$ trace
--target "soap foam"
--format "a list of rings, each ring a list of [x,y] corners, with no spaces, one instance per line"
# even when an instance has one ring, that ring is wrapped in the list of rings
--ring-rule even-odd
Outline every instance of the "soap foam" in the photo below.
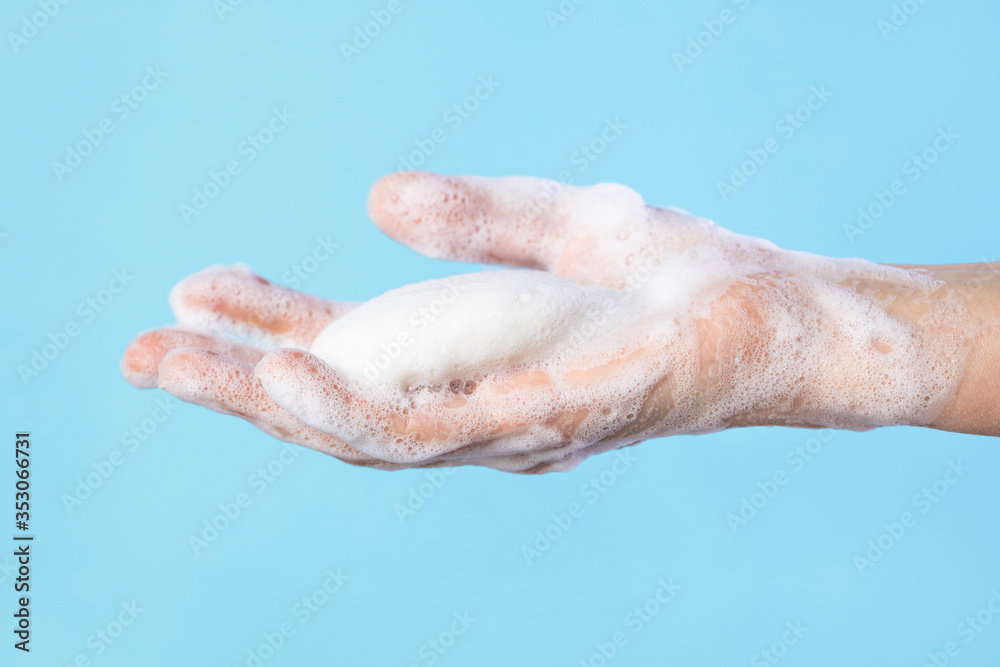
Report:
[[[186,329],[266,349],[276,347],[306,347],[331,321],[355,307],[354,303],[332,301],[277,285],[255,274],[245,265],[211,267],[189,276],[176,285],[168,299],[180,326]]]
[[[314,427],[336,434],[370,456],[398,463],[447,464],[459,459],[508,470],[533,471],[572,468],[588,455],[648,438],[679,433],[705,433],[743,424],[766,423],[861,429],[900,423],[929,424],[942,412],[955,392],[966,348],[960,334],[963,306],[928,274],[854,259],[833,259],[782,250],[768,241],[743,236],[675,210],[651,209],[628,187],[605,185],[566,189],[547,206],[554,209],[540,253],[559,275],[533,270],[491,271],[420,283],[391,291],[348,313],[322,331],[309,348],[359,400],[348,407],[326,394],[270,385],[275,400]],[[493,233],[486,224],[472,228],[458,251],[454,234],[425,234],[419,248],[430,255],[483,260]],[[490,186],[501,206],[510,209],[530,191],[543,192],[535,179],[502,179]],[[922,312],[890,312],[897,298],[920,303]],[[573,221],[573,235],[563,231],[558,220]],[[877,293],[864,286],[884,283],[893,287]],[[530,372],[545,382],[522,384]],[[408,428],[419,422],[436,425],[425,429]]]

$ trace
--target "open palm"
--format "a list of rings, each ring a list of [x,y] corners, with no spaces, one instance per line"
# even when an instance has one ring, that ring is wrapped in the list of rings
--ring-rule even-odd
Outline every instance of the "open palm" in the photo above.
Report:
[[[863,428],[901,421],[935,405],[916,406],[900,389],[902,370],[924,351],[913,346],[910,328],[920,315],[899,298],[896,311],[869,318],[861,341],[851,319],[829,318],[832,299],[864,308],[901,292],[923,294],[932,288],[920,274],[854,260],[831,260],[782,251],[767,242],[740,236],[682,212],[650,207],[629,187],[607,184],[582,189],[535,178],[448,177],[408,171],[377,182],[368,201],[372,220],[390,236],[431,257],[532,269],[460,276],[391,292],[364,305],[333,301],[279,287],[241,267],[207,269],[182,281],[170,296],[178,325],[143,334],[130,345],[123,360],[124,376],[137,387],[159,387],[183,400],[246,419],[274,437],[324,451],[349,463],[382,468],[475,464],[521,473],[571,469],[589,455],[659,435],[707,432],[732,426],[770,424]],[[437,305],[432,318],[412,328],[410,314]],[[846,365],[861,370],[857,378],[843,378],[837,371]],[[881,388],[869,389],[863,377],[882,376]]]

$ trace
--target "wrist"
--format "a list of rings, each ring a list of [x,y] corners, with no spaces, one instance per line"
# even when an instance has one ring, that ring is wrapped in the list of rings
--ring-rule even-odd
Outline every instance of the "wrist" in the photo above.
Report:
[[[967,319],[954,324],[961,327],[968,349],[955,395],[940,414],[928,425],[938,429],[984,435],[1000,436],[1000,263],[977,264],[927,268],[946,285],[946,289],[966,307]]]
[[[763,354],[772,360],[763,372],[747,379],[760,399],[751,411],[735,416],[731,425],[787,425],[865,430],[885,425],[911,425],[947,428],[968,422],[969,412],[984,407],[964,395],[982,396],[965,389],[971,363],[977,368],[989,368],[988,360],[977,360],[972,352],[981,347],[988,318],[978,301],[982,292],[925,268],[883,266],[857,260],[835,260],[814,272],[804,272],[782,283],[780,299],[773,299],[757,337],[764,341]],[[982,384],[976,376],[972,384]]]

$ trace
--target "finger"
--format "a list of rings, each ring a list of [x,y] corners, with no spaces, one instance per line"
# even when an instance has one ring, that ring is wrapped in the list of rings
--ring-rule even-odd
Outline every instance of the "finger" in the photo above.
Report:
[[[121,365],[123,374],[128,382],[138,388],[154,388],[158,386],[158,369],[164,357],[170,351],[177,348],[200,348],[212,351],[240,361],[255,364],[264,354],[263,350],[216,337],[168,327],[140,334],[129,346],[123,356]]]
[[[365,455],[331,435],[317,430],[303,423],[269,398],[253,374],[253,364],[228,357],[207,349],[179,348],[167,353],[159,366],[158,386],[183,401],[194,403],[224,414],[239,416],[273,437],[312,448],[353,464],[386,468],[398,467]]]
[[[692,216],[647,206],[639,194],[624,185],[605,183],[582,188],[551,180],[526,177],[487,178],[464,176],[445,176],[422,172],[401,172],[385,176],[374,185],[369,198],[369,213],[375,223],[389,236],[428,256],[452,260],[544,269],[583,284],[599,284],[620,288],[627,282],[629,273],[667,248],[686,245],[693,232],[704,226],[674,223],[695,221]]]
[[[492,179],[464,176],[445,176],[424,172],[401,172],[385,176],[373,186],[369,199],[369,212],[372,219],[389,236],[431,257],[471,262],[478,262],[544,269],[550,264],[561,236],[551,203],[559,183],[535,178],[512,178]]]
[[[123,365],[131,370],[130,382],[141,388],[157,387],[159,383],[158,369],[164,357],[177,349],[165,366],[166,372],[162,387],[183,400],[205,406],[218,412],[240,416],[274,437],[316,449],[343,459],[348,458],[340,446],[355,454],[360,454],[333,436],[309,426],[276,404],[264,411],[251,407],[273,403],[260,386],[256,388],[260,395],[252,401],[238,401],[227,397],[245,395],[238,387],[234,392],[231,383],[209,395],[206,388],[192,394],[190,379],[204,376],[206,368],[234,366],[239,376],[245,376],[265,352],[220,339],[173,329],[162,329],[139,336],[126,353]],[[504,455],[491,452],[488,445],[481,443],[477,448],[467,447],[450,452],[446,457],[431,458],[415,467],[446,467],[470,464],[484,466],[504,471],[529,474],[574,468],[587,457],[579,450],[556,451],[552,449]],[[580,411],[573,413],[567,411],[557,414],[550,422],[568,434],[586,416]],[[535,373],[523,373],[503,383],[503,390],[511,391],[545,382]],[[409,467],[374,460],[369,464],[385,470]],[[249,417],[253,409],[267,417]],[[216,353],[211,355],[198,355],[202,351]],[[178,350],[185,347],[193,347],[198,349]]]
[[[324,328],[357,304],[332,301],[277,285],[253,273],[248,267],[211,267],[185,278],[170,293],[170,304],[180,325],[184,328],[231,339],[262,348],[271,348],[284,346],[307,347]]]
[[[532,372],[498,383],[486,379],[479,383],[456,381],[445,387],[423,387],[396,395],[381,395],[347,381],[320,359],[302,350],[280,349],[267,353],[256,366],[255,373],[269,396],[305,423],[325,432],[333,433],[359,450],[379,459],[408,464],[442,458],[468,459],[550,448],[571,443],[581,420],[560,420],[559,415],[567,409],[558,406],[552,385],[545,373]]]
[[[577,189],[552,180],[526,177],[488,178],[468,176],[446,176],[424,172],[401,172],[384,176],[373,186],[369,199],[369,212],[374,222],[391,237],[428,256],[445,259],[541,269],[552,269],[564,250],[568,239],[567,203],[573,199]]]

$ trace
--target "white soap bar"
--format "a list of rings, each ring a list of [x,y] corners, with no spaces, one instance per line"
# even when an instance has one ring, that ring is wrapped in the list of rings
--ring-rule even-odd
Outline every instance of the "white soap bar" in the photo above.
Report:
[[[608,299],[622,299],[622,292],[602,287],[581,285],[542,270],[486,271],[423,282],[392,290],[347,313],[327,327],[315,340],[310,351],[346,377],[405,390],[416,385],[466,380],[485,372],[542,359],[555,347],[564,343],[588,311]]]

